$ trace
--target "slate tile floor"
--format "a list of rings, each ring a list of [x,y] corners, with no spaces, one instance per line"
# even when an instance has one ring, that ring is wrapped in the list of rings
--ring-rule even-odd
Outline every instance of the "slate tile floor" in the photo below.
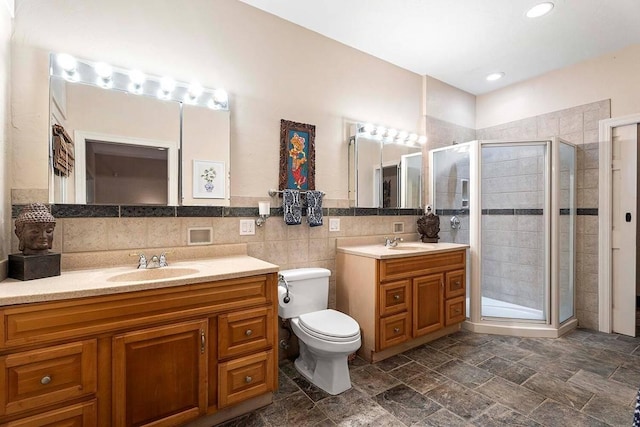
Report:
[[[640,382],[640,339],[579,329],[557,339],[525,338],[478,334],[462,331],[375,364],[369,364],[359,358],[349,364],[353,388],[339,396],[331,396],[309,383],[297,373],[291,361],[287,360],[280,364],[279,388],[271,405],[223,424],[227,426],[451,426],[631,426],[635,399]]]

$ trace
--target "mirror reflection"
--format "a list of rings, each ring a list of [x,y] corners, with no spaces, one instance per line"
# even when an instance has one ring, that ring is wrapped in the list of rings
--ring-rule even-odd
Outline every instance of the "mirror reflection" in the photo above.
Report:
[[[379,127],[372,130],[365,130],[366,125],[356,124],[351,126],[352,132],[349,142],[349,192],[351,205],[357,207],[380,208],[420,208],[422,204],[422,192],[423,173],[422,150],[423,144],[417,135],[411,136],[407,133],[384,129]]]
[[[169,85],[163,80],[150,78],[139,72],[114,72],[106,79],[98,64],[79,61],[60,65],[51,54],[50,97],[50,203],[106,204],[177,205],[177,204],[229,206],[229,174],[219,177],[219,184],[226,188],[214,198],[194,198],[191,169],[195,160],[216,162],[225,166],[228,172],[230,158],[228,101],[225,93],[207,93],[200,87]],[[89,75],[99,76],[92,81]],[[117,91],[114,86],[126,89]],[[134,74],[138,80],[134,85]]]

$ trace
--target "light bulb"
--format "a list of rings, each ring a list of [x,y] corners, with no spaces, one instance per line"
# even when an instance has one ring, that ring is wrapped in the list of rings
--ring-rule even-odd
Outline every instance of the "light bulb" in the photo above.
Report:
[[[203,92],[203,88],[199,83],[195,82],[193,82],[188,88],[187,92],[185,95],[185,101],[189,103],[195,103],[195,102],[202,93]]]
[[[399,132],[395,129],[389,129],[387,132],[387,137],[392,138],[394,138],[398,133]]]
[[[363,128],[364,132],[368,133],[372,133],[373,132],[375,128],[373,124],[369,123],[366,123]]]
[[[158,91],[158,98],[163,99],[170,99],[171,92],[174,90],[176,83],[172,78],[168,77],[163,77],[160,81],[160,88]]]
[[[74,82],[79,80],[79,75],[76,69],[77,63],[75,58],[68,54],[63,53],[57,55],[56,60],[57,64],[62,68],[62,76],[67,80]]]
[[[386,128],[382,126],[378,126],[376,129],[376,134],[382,136],[385,134],[386,130]]]
[[[129,74],[130,82],[128,86],[129,91],[135,94],[141,94],[143,91],[143,85],[146,79],[146,75],[139,70],[135,69],[130,71]]]
[[[408,136],[408,132],[406,131],[400,131],[398,135],[398,139],[401,140],[406,140]]]
[[[427,140],[427,137],[423,135],[418,138],[418,143],[422,145],[426,144]]]
[[[101,87],[106,88],[110,88],[113,86],[112,75],[112,71],[113,73],[112,67],[108,64],[103,62],[99,62],[94,65],[94,69],[98,77],[95,82]]]
[[[410,142],[414,142],[418,140],[418,135],[414,133],[413,133],[409,135],[408,140]]]
[[[208,107],[217,110],[226,110],[228,107],[228,96],[227,92],[223,89],[214,89],[212,97],[207,103]]]

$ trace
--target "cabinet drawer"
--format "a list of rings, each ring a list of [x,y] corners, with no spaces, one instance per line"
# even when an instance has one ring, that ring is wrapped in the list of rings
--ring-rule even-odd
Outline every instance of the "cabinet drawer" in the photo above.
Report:
[[[380,319],[380,331],[379,350],[381,350],[396,345],[406,341],[410,338],[411,329],[409,313],[405,312]]]
[[[86,402],[57,409],[33,416],[10,422],[1,426],[3,427],[30,427],[53,426],[76,427],[95,427],[97,424],[97,405],[95,400]]]
[[[97,345],[96,340],[86,340],[73,343],[8,355],[0,358],[0,385],[4,391],[0,396],[0,415],[11,414],[87,395],[96,391],[97,377],[96,361],[97,357]]]
[[[408,310],[410,306],[411,284],[410,280],[404,280],[404,281],[389,283],[380,285],[379,290],[379,302],[380,306],[379,311],[380,316],[386,316]]]
[[[466,317],[466,299],[463,295],[459,297],[453,298],[445,301],[445,326],[447,326],[464,321]]]
[[[462,270],[457,270],[446,273],[445,284],[445,298],[447,299],[460,296],[464,296],[466,289],[465,270],[461,269]]]
[[[225,358],[266,349],[273,345],[274,327],[273,309],[269,307],[241,311],[225,314],[219,316],[218,325],[218,352],[220,358]]]
[[[222,408],[247,399],[264,393],[268,391],[274,390],[274,363],[273,350],[243,357],[219,364],[218,370],[219,374],[219,407]]]
[[[379,275],[380,281],[385,281],[399,279],[427,274],[442,272],[453,269],[464,269],[466,261],[466,253],[464,249],[450,252],[436,253],[426,255],[380,260],[379,267]]]

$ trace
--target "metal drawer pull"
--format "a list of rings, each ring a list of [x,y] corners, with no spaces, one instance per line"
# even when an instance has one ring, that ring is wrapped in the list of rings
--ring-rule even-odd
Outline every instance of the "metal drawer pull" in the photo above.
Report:
[[[41,384],[46,385],[50,383],[52,381],[51,376],[47,375],[40,380]]]
[[[252,377],[250,376],[246,376],[245,379],[245,383],[251,383],[252,379]]]
[[[394,333],[399,333],[400,331],[400,329],[396,327],[395,329],[394,327]]]
[[[252,335],[253,331],[251,329],[247,329],[245,332],[245,335],[248,337]]]
[[[460,281],[456,281],[455,284],[455,286],[459,287],[460,285]]]
[[[400,295],[399,294],[395,294],[393,298],[395,299],[393,300],[398,300],[400,299]]]
[[[204,354],[206,349],[206,340],[205,331],[203,330],[200,331],[201,346],[200,348],[201,354]]]

